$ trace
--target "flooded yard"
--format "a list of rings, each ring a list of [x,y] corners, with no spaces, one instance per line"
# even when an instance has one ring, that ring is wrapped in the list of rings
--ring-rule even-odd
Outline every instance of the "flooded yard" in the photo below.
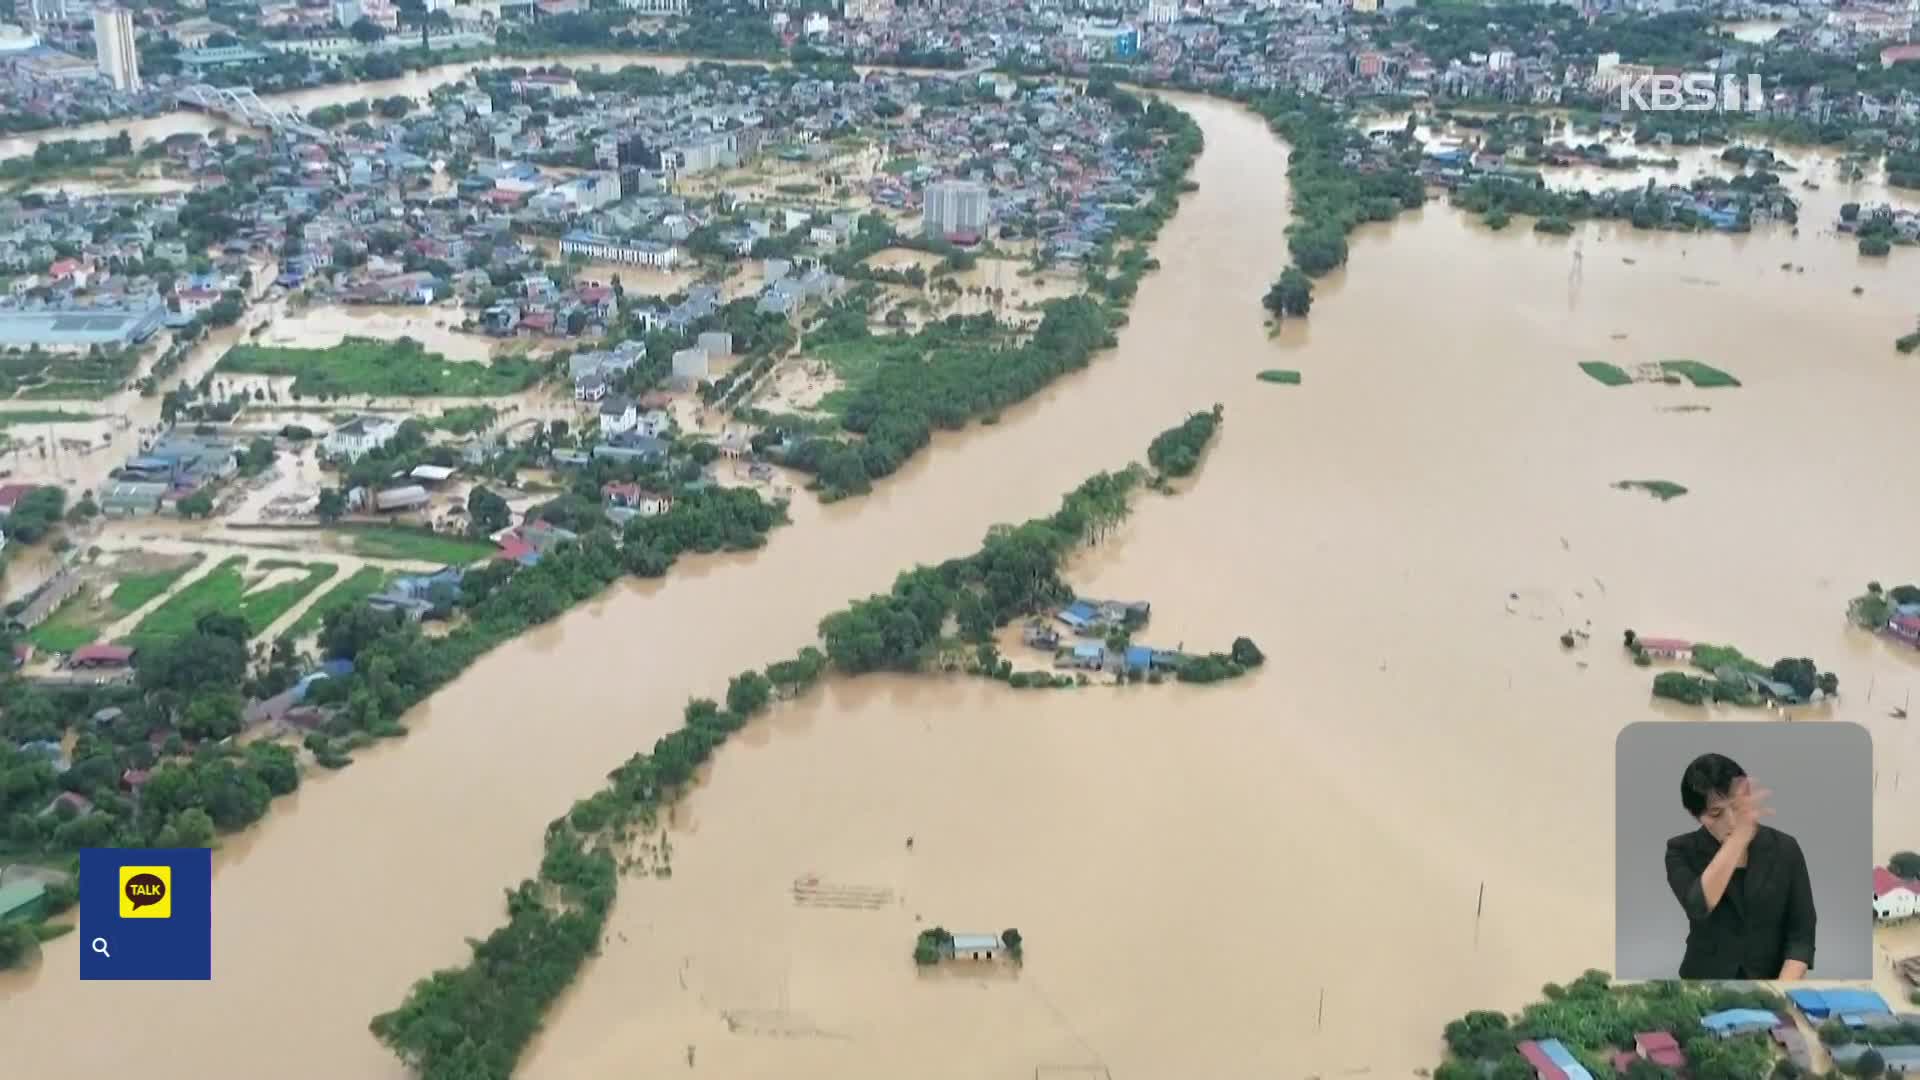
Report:
[[[304,348],[329,348],[351,336],[388,340],[409,337],[448,359],[465,362],[486,362],[496,356],[526,351],[526,342],[508,341],[458,330],[465,316],[459,306],[449,306],[325,305],[291,308],[271,321],[263,332],[250,338],[254,344]]]

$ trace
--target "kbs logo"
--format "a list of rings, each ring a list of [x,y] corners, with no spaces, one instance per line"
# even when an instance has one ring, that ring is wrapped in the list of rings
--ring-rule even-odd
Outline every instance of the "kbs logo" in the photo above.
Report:
[[[1620,111],[1673,112],[1760,112],[1766,106],[1762,76],[1758,74],[1715,76],[1704,72],[1674,75],[1653,74],[1627,80],[1620,84]]]
[[[171,893],[172,868],[168,866],[129,866],[119,867],[119,916],[124,918],[166,919],[172,916]]]

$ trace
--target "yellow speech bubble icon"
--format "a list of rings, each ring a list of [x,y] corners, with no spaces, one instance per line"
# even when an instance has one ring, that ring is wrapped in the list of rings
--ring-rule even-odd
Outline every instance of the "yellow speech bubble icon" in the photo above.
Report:
[[[119,868],[119,913],[122,918],[140,918],[165,919],[171,917],[171,866],[123,866]]]

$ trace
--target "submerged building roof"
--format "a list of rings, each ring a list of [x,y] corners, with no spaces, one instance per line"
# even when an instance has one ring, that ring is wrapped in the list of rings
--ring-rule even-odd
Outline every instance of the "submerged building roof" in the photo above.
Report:
[[[163,324],[166,314],[165,307],[158,306],[144,310],[98,309],[51,311],[0,311],[0,347],[37,345],[49,348],[82,348],[94,345],[123,346],[143,341]]]

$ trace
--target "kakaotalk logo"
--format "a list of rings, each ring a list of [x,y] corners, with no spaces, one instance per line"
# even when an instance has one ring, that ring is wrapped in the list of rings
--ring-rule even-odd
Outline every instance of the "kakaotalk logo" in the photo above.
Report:
[[[1757,74],[1716,76],[1706,73],[1650,74],[1626,80],[1620,84],[1620,109],[1624,112],[1640,111],[1647,112],[1757,112],[1765,109],[1762,75]]]
[[[171,866],[121,866],[120,871],[120,917],[125,918],[171,918],[170,892]]]

